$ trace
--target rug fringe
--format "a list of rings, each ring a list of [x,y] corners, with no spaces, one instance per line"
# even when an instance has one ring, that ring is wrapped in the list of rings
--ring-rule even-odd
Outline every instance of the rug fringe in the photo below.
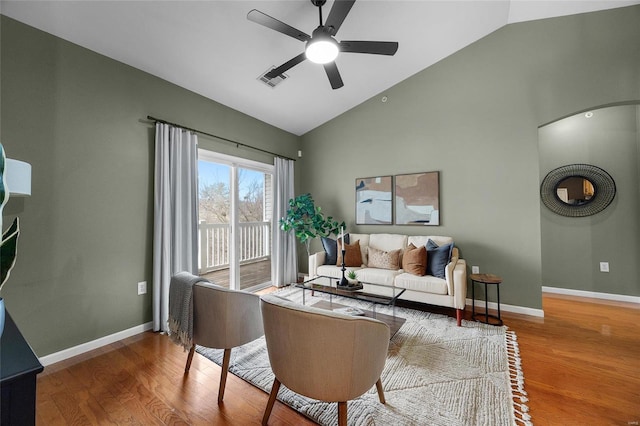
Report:
[[[522,365],[517,337],[515,332],[507,330],[505,334],[509,366],[510,384],[512,400],[515,416],[515,423],[519,425],[532,426],[531,416],[528,414],[529,408],[525,403],[529,401],[527,393],[524,388],[524,375],[522,371]]]

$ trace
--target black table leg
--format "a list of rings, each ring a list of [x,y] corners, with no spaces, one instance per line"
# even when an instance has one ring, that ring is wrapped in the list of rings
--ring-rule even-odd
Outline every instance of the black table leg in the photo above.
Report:
[[[475,313],[475,285],[476,283],[473,279],[472,282],[472,319],[474,319]]]
[[[497,304],[498,316],[499,324],[502,325],[501,315],[500,310],[500,296],[499,291],[500,285],[496,285],[497,293]]]
[[[488,309],[488,297],[487,288],[487,284],[485,281],[484,285],[485,293],[485,323],[489,324],[489,323],[488,316],[489,318]]]

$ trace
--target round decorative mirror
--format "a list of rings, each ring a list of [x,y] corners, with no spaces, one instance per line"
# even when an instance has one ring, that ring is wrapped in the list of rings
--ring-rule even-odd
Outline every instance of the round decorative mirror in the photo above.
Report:
[[[581,217],[595,214],[603,210],[613,201],[616,191],[615,183],[610,175],[602,169],[592,165],[584,164],[574,164],[560,167],[548,173],[541,184],[540,192],[542,201],[549,209],[558,214],[571,217]]]
[[[595,189],[593,183],[588,179],[581,176],[571,176],[561,180],[561,181],[557,183],[556,190],[556,194],[559,199],[566,204],[571,205],[582,205],[591,202],[595,195]]]

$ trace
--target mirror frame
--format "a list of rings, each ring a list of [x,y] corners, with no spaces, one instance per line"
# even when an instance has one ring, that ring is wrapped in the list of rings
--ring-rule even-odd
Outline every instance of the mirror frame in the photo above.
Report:
[[[573,164],[562,166],[551,171],[545,176],[540,187],[540,197],[545,206],[555,213],[563,216],[572,217],[583,217],[593,215],[602,211],[612,203],[616,193],[616,187],[613,178],[604,170],[598,167],[587,164]],[[589,202],[578,205],[567,204],[560,199],[557,194],[557,188],[562,181],[571,177],[577,177],[586,179],[592,183],[594,187],[594,195]]]

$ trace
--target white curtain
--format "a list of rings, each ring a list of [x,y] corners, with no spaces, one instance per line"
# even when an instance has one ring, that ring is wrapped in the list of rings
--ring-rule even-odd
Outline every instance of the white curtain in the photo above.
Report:
[[[198,205],[197,170],[197,135],[183,129],[156,122],[155,151],[154,214],[153,270],[153,322],[155,331],[167,331],[169,285],[171,276],[182,271],[187,271],[197,275],[198,271],[197,231]]]
[[[274,272],[274,285],[281,286],[296,282],[297,278],[297,253],[295,235],[291,232],[285,232],[281,230],[277,220],[286,216],[289,200],[294,197],[294,161],[276,157],[274,161],[274,178],[275,182],[274,195],[274,222],[272,264],[272,269]]]

